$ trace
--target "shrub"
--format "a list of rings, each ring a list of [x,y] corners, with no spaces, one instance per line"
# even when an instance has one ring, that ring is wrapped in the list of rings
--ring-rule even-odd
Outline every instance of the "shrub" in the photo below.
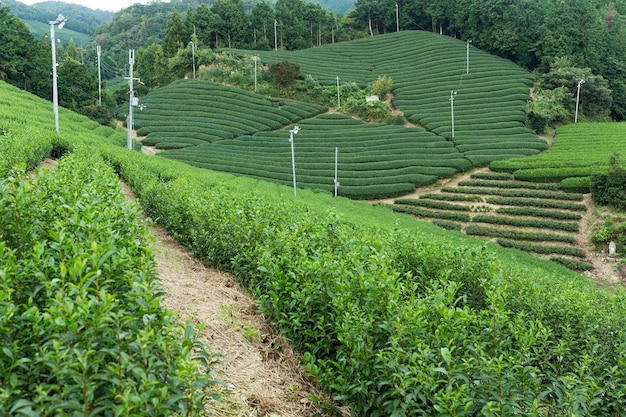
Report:
[[[277,64],[273,64],[269,66],[269,72],[276,83],[280,86],[284,87],[293,85],[299,75],[300,71],[300,67],[298,64],[286,61]]]
[[[620,156],[618,153],[612,155],[609,161],[609,172],[605,174],[598,174],[591,177],[590,186],[593,199],[596,204],[607,205],[622,209],[626,209],[626,170],[623,168]]]

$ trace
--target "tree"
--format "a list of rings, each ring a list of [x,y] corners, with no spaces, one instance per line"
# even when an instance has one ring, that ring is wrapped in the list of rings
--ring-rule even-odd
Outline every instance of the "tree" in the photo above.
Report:
[[[288,86],[294,84],[296,79],[300,72],[300,65],[285,61],[280,63],[270,65],[269,72],[273,78],[276,83],[280,86]]]
[[[177,53],[179,48],[184,48],[189,39],[189,33],[182,20],[178,12],[174,11],[170,19],[167,24],[167,29],[164,41],[163,42],[163,52],[166,58],[172,57]]]
[[[49,74],[51,66],[51,60],[50,41],[43,39],[35,39],[26,25],[9,12],[9,8],[0,6],[0,56],[0,79],[45,98],[51,98],[51,86]]]
[[[220,19],[217,26],[217,33],[223,38],[227,39],[228,47],[239,46],[243,45],[246,39],[247,30],[248,24],[242,0],[219,0],[213,5],[212,10]]]
[[[622,164],[620,155],[616,153],[609,158],[609,168],[607,174],[599,174],[591,176],[591,191],[594,202],[601,205],[608,205],[622,209],[626,209],[626,171]]]
[[[98,92],[98,84],[97,73],[95,69],[88,69],[80,62],[71,58],[67,58],[59,65],[58,72],[58,92],[59,104],[72,110],[78,110],[83,107],[94,105],[97,100]]]
[[[202,46],[210,47],[212,44],[213,35],[216,29],[215,24],[215,14],[208,8],[206,4],[200,4],[194,13],[189,13],[188,16],[189,24],[192,30],[195,30],[197,45],[199,49]]]
[[[552,63],[550,71],[541,77],[539,85],[542,90],[554,90],[563,86],[567,93],[562,104],[572,115],[575,111],[576,99],[578,87],[578,81],[583,80],[586,82],[580,86],[579,115],[583,114],[590,119],[602,120],[608,118],[611,105],[611,91],[608,86],[608,82],[601,76],[593,74],[589,68],[582,68],[572,67],[569,59],[558,59]]]
[[[303,49],[309,46],[307,39],[309,33],[305,13],[305,3],[301,0],[277,0],[275,7],[275,13],[278,24],[278,43],[280,47],[289,50]]]
[[[168,65],[167,59],[164,54],[161,46],[157,44],[152,44],[151,47],[139,49],[136,56],[134,69],[139,77],[150,90],[167,84],[172,81],[169,73],[167,69]]]
[[[269,49],[270,45],[268,34],[268,30],[273,30],[274,11],[270,5],[265,1],[262,1],[255,4],[250,13],[250,21],[253,32],[253,42],[260,49]]]

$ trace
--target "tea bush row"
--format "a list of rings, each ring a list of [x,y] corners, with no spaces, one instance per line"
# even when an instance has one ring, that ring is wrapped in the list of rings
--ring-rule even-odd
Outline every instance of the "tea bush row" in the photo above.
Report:
[[[128,205],[120,191],[120,184],[112,169],[86,150],[62,159],[54,171],[40,170],[34,179],[0,179],[0,260],[0,415],[128,415],[147,416],[192,415],[203,411],[207,393],[205,389],[213,382],[209,373],[200,373],[194,357],[196,348],[202,348],[195,342],[191,326],[184,329],[172,312],[162,306],[163,291],[156,277],[156,266],[148,249],[146,231],[139,220],[137,209]]]
[[[541,208],[558,209],[576,211],[587,211],[585,204],[562,201],[549,200],[545,199],[512,198],[508,197],[489,197],[485,199],[488,204],[528,207]]]
[[[477,187],[484,187],[507,188],[521,188],[541,190],[548,190],[557,191],[561,189],[561,185],[553,183],[533,183],[521,181],[504,180],[506,181],[497,180],[473,179],[471,180],[466,180],[459,182],[458,186]]]
[[[456,194],[448,193],[450,194],[442,193],[426,193],[420,195],[420,199],[425,199],[440,200],[449,201],[472,202],[483,202],[483,197],[476,195],[468,195]]]
[[[492,228],[479,225],[471,224],[466,227],[465,231],[467,235],[477,236],[498,237],[513,240],[545,241],[547,241],[570,243],[574,243],[575,239],[574,237],[567,235],[554,234],[537,232],[527,232],[511,229]]]
[[[501,216],[485,215],[476,215],[472,218],[472,222],[521,227],[530,227],[550,229],[572,232],[579,232],[579,226],[578,222],[566,222],[535,218],[525,218]]]
[[[474,188],[461,186],[460,188],[448,187],[441,188],[443,192],[452,192],[472,194],[491,195],[504,197],[523,198],[530,198],[552,200],[575,201],[582,201],[583,197],[582,194],[576,193],[558,193],[546,191],[528,190],[523,189],[513,190],[508,190],[484,188]]]
[[[578,221],[581,219],[581,215],[567,211],[551,210],[547,210],[529,207],[500,207],[496,209],[496,213],[521,216],[526,216],[550,218],[561,220],[573,220]]]
[[[470,206],[449,203],[442,201],[433,200],[425,199],[411,199],[403,198],[401,199],[396,199],[394,204],[409,205],[430,208],[445,210],[458,211],[469,211],[471,210]]]
[[[392,205],[393,212],[409,214],[422,218],[451,220],[459,222],[469,222],[471,218],[469,214],[461,213],[457,211],[451,212],[445,211],[431,210],[420,208],[415,206],[399,205]]]
[[[528,252],[532,252],[540,254],[555,254],[568,255],[580,258],[585,258],[585,254],[584,251],[578,248],[569,246],[552,246],[540,245],[524,242],[514,241],[501,239],[497,239],[496,242],[500,245],[504,247],[519,249]]]
[[[572,270],[577,271],[590,271],[594,269],[594,266],[586,262],[583,262],[556,256],[550,258],[551,261],[556,262],[563,265]]]

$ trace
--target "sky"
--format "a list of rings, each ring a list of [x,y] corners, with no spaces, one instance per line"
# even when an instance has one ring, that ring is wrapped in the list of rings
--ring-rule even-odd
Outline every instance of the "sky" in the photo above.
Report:
[[[97,9],[111,11],[115,12],[127,7],[131,6],[133,4],[138,3],[147,4],[150,0],[81,0],[61,0],[67,3],[79,4],[88,7],[92,9]],[[24,3],[30,5],[38,2],[43,0],[18,0]]]

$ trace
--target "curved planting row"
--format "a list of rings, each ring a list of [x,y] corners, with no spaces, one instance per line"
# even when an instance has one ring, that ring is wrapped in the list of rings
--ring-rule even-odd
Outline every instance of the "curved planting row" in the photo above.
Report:
[[[174,143],[183,146],[193,146],[203,143],[209,143],[219,139],[232,138],[261,131],[269,131],[317,114],[325,109],[320,106],[283,100],[271,100],[262,96],[224,85],[200,81],[180,80],[150,93],[141,100],[145,108],[135,113],[135,124],[140,135],[145,135],[144,143],[162,148],[172,148]]]
[[[369,125],[346,116],[335,116],[321,115],[315,118],[304,120],[299,124],[300,129],[293,142],[297,187],[321,189],[334,192],[335,163],[336,158],[339,195],[362,199],[377,198],[411,192],[415,187],[429,184],[438,179],[469,169],[471,165],[451,143],[424,130],[379,124]],[[242,174],[291,186],[293,179],[290,136],[289,130],[279,130],[250,136],[242,136],[233,140],[224,140],[200,146],[164,152],[160,155],[204,168]]]
[[[341,82],[355,82],[361,85],[370,83],[380,76],[390,76],[393,80],[393,103],[410,121],[459,144],[471,139],[475,146],[466,155],[474,166],[483,165],[495,160],[536,154],[546,148],[546,143],[524,126],[526,102],[530,99],[529,90],[532,80],[528,72],[508,61],[488,54],[470,45],[469,75],[467,74],[466,43],[458,40],[424,31],[405,31],[396,33],[334,44],[303,51],[257,52],[264,63],[275,63],[286,60],[299,63],[302,74],[309,74],[326,84],[334,84],[338,75]],[[454,97],[455,131],[452,139],[451,102],[451,91],[457,91]],[[501,142],[498,152],[494,152],[493,142]]]

